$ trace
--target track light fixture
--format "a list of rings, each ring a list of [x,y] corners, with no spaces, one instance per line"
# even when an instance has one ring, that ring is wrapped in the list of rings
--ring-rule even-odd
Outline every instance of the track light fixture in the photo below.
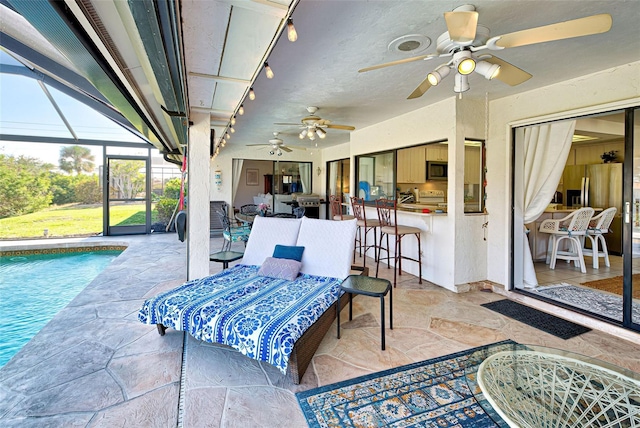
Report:
[[[458,72],[463,75],[467,75],[473,72],[476,66],[476,61],[472,56],[471,51],[466,50],[462,50],[457,52],[453,55],[453,62]]]
[[[264,65],[266,76],[268,79],[272,79],[274,76],[274,74],[268,63],[265,62]]]
[[[221,141],[221,146],[224,147],[226,146],[226,140],[223,138]]]
[[[234,116],[233,115],[230,122],[232,126],[235,125],[236,121],[236,117]]]
[[[447,64],[442,64],[433,71],[428,74],[427,78],[429,82],[432,86],[435,86],[450,73],[450,66]]]
[[[244,115],[244,108],[242,104],[241,105],[239,108],[238,113],[240,115]]]
[[[251,100],[255,100],[256,96],[253,88],[250,88],[249,95],[249,99]]]
[[[227,133],[225,133],[225,137],[227,140],[230,139],[230,135],[227,131]]]
[[[287,24],[287,28],[288,40],[291,42],[295,42],[297,39],[297,32],[294,26],[291,18],[288,18]]]
[[[500,72],[500,65],[491,63],[484,61],[477,61],[475,71],[483,76],[488,80],[495,78]]]

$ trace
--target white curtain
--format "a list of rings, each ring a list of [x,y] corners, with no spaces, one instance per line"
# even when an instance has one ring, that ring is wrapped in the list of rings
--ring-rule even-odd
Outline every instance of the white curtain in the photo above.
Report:
[[[307,194],[311,193],[310,180],[311,182],[311,163],[299,163],[299,170],[300,178],[302,186],[302,193]]]
[[[242,171],[244,159],[233,159],[232,164],[232,206],[235,199],[242,175]]]
[[[523,225],[533,223],[544,211],[552,199],[562,175],[571,147],[576,121],[564,121],[555,123],[516,129],[516,143],[523,150],[522,177],[522,194],[523,198],[522,215]],[[523,282],[525,286],[534,287],[538,284],[528,241],[525,233],[523,241]]]

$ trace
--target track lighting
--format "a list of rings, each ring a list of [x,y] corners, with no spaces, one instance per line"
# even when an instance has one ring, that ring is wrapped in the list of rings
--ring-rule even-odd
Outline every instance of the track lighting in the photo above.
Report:
[[[243,115],[244,113],[244,108],[242,104],[239,108],[238,113],[239,115]]]
[[[453,61],[459,73],[463,75],[467,75],[473,72],[476,66],[475,60],[472,56],[471,52],[467,50],[463,50],[455,53],[453,57]]]
[[[317,134],[319,138],[324,139],[326,136],[326,131],[320,128],[316,128],[316,134]]]
[[[291,18],[288,18],[287,25],[288,36],[288,40],[291,42],[295,42],[297,39],[297,32],[294,26]]]
[[[490,63],[486,61],[477,61],[475,71],[480,74],[484,76],[488,81],[496,77],[500,72],[500,65]]]
[[[251,100],[255,100],[256,96],[253,88],[250,88],[249,95],[249,99]]]
[[[448,64],[442,64],[433,71],[428,74],[427,78],[429,82],[432,86],[435,86],[450,73],[450,68]]]
[[[232,126],[235,125],[236,121],[236,117],[234,115],[231,119],[231,124]]]
[[[230,134],[227,132],[225,135],[225,137],[227,140],[230,139]]]
[[[235,133],[235,129],[232,127],[229,128],[231,133]]]
[[[224,147],[225,147],[226,143],[226,140],[223,138],[221,141],[221,146]]]
[[[265,62],[264,65],[266,76],[268,79],[272,79],[274,76],[274,74],[268,63]]]

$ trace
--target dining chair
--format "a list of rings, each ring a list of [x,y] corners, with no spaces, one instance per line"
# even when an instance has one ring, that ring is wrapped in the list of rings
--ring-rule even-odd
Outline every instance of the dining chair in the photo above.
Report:
[[[419,267],[419,284],[422,284],[421,237],[422,230],[416,227],[410,226],[398,225],[397,218],[397,201],[394,199],[383,199],[376,199],[376,206],[380,228],[380,237],[376,270],[376,277],[378,277],[378,273],[381,256],[381,251],[385,250],[387,254],[387,264],[390,269],[390,256],[389,235],[393,236],[395,241],[394,260],[394,279],[393,284],[396,288],[396,274],[402,275],[402,261],[403,259],[417,262]],[[402,239],[407,235],[413,235],[417,238],[418,248],[418,258],[412,258],[402,254]],[[386,236],[386,249],[383,245],[383,241]]]
[[[548,255],[550,269],[555,269],[557,259],[561,259],[569,261],[574,261],[575,266],[580,267],[581,273],[586,273],[586,269],[583,254],[583,243],[589,223],[594,213],[594,209],[589,207],[584,207],[575,211],[563,218],[559,219],[547,219],[542,221],[539,228],[539,232],[550,234],[549,248],[551,249],[551,256]],[[567,240],[569,244],[567,250],[560,250],[560,244]]]
[[[610,264],[607,245],[604,235],[609,232],[609,228],[617,212],[617,207],[611,207],[606,209],[599,214],[591,218],[585,237],[588,238],[591,244],[591,248],[583,248],[582,251],[585,256],[592,256],[593,269],[599,269],[599,258],[603,256],[606,267],[610,267]]]
[[[227,206],[225,204],[221,210],[217,211],[218,214],[223,226],[223,245],[221,251],[230,251],[232,242],[244,242],[245,246],[251,231],[250,227],[246,225],[242,226],[232,226],[227,210]]]
[[[296,218],[301,218],[304,216],[305,212],[305,207],[301,206],[298,206],[292,209],[292,211]]]
[[[343,214],[343,209],[341,199],[334,195],[330,195],[329,199],[331,212],[331,219],[336,220],[350,220],[356,218],[352,215],[347,215]]]
[[[377,230],[380,226],[380,221],[377,219],[367,219],[364,199],[353,196],[350,199],[353,213],[357,221],[357,230],[354,249],[354,264],[356,250],[358,250],[361,257],[363,257],[363,267],[366,267],[366,253],[369,248],[374,248],[374,260],[378,262]],[[373,244],[369,245],[367,243],[367,233],[373,229]],[[363,255],[363,249],[364,251],[364,258]]]

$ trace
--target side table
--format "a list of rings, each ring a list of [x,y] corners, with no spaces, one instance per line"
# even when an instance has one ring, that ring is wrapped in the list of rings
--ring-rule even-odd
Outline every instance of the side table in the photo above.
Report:
[[[229,266],[229,262],[233,262],[242,258],[244,254],[242,252],[230,251],[222,251],[210,254],[210,261],[219,262],[223,263],[223,269],[227,269]]]
[[[340,290],[350,294],[349,299],[349,320],[352,320],[352,299],[354,294],[376,297],[380,297],[381,307],[381,344],[382,350],[385,350],[385,309],[384,298],[389,292],[390,298],[390,302],[389,321],[390,329],[393,329],[392,324],[392,289],[390,281],[383,279],[360,275],[350,275],[344,280],[340,286]],[[340,309],[338,304],[337,309],[337,338],[340,339]]]

